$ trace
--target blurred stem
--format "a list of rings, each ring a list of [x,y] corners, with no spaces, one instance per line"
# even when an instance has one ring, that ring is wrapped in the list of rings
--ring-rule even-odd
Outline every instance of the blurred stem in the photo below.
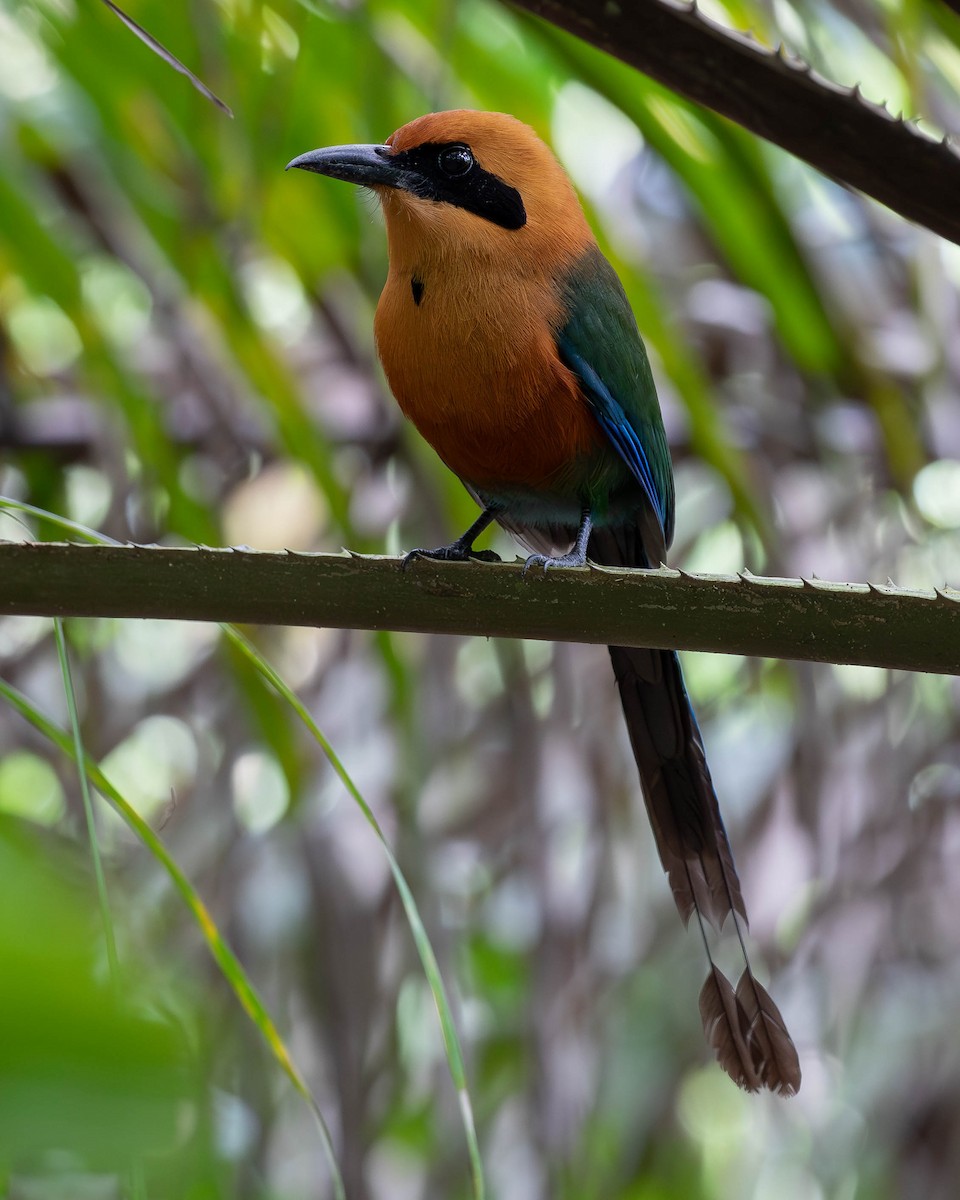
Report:
[[[61,618],[54,619],[55,637],[68,711],[92,861],[105,940],[111,983],[119,991],[119,964],[115,934],[100,850],[92,799],[86,773],[82,766],[85,756],[68,653]]]
[[[953,589],[923,592],[874,585],[740,576],[692,575],[667,569],[645,571],[593,567],[524,574],[520,564],[452,563],[418,560],[403,570],[399,559],[350,555],[309,555],[226,549],[0,543],[0,614],[171,619],[445,633],[670,648],[863,665],[960,675],[960,592]]]
[[[129,1186],[128,1190],[131,1200],[147,1200],[147,1193],[143,1167],[141,1163],[134,1163],[130,1170],[129,1177]]]

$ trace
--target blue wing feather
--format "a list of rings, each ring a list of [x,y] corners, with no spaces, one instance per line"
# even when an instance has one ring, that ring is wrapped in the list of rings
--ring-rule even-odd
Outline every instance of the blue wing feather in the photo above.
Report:
[[[597,246],[593,248],[571,270],[562,285],[567,319],[555,338],[560,358],[576,376],[602,430],[637,484],[662,530],[665,546],[671,541],[674,519],[674,496],[672,468],[653,377],[640,333],[620,280]]]
[[[653,476],[644,448],[638,435],[621,406],[589,363],[561,336],[558,343],[561,359],[577,376],[601,427],[644,491],[657,516],[662,531],[666,530],[666,516],[664,502]]]

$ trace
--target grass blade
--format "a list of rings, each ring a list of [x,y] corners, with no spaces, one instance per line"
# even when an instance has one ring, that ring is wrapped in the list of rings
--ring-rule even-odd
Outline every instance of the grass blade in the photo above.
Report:
[[[111,914],[88,777],[82,765],[86,757],[83,745],[68,653],[65,640],[62,620],[58,618],[53,621],[55,638],[70,722],[73,745],[73,755],[78,774],[89,844],[105,938],[110,977],[115,988],[119,986],[119,964],[114,926]]]
[[[440,969],[413,895],[397,860],[375,816],[328,740],[317,725],[304,704],[279,674],[260,654],[248,639],[233,626],[221,625],[225,635],[294,711],[320,746],[335,772],[361,811],[382,846],[395,881],[438,1014],[450,1074],[457,1092],[469,1154],[475,1200],[484,1200],[485,1186],[477,1136],[460,1043]]]
[[[37,507],[26,502],[0,495],[0,510],[7,510],[32,516],[45,523],[74,535],[83,541],[98,544],[119,546],[123,544],[115,539],[62,516]]]
[[[78,765],[92,784],[110,803],[167,872],[176,889],[197,921],[211,954],[243,1008],[260,1031],[282,1070],[309,1107],[315,1119],[332,1178],[336,1200],[346,1200],[346,1193],[336,1160],[331,1137],[317,1102],[294,1062],[270,1015],[231,948],[221,935],[212,916],[196,890],[153,830],[110,782],[93,759],[77,748],[69,735],[46,717],[22,693],[0,677],[0,694],[20,715]]]
[[[131,32],[175,70],[185,76],[196,89],[229,117],[233,117],[233,111],[220,99],[188,68],[147,31],[110,0],[102,0],[106,7],[112,11]]]

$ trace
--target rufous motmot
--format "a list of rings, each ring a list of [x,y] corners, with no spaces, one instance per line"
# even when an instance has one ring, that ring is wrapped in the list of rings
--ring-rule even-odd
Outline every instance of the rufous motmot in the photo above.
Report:
[[[620,280],[599,249],[569,179],[552,153],[530,127],[505,114],[461,110],[428,114],[400,128],[383,145],[347,145],[311,150],[287,164],[373,189],[384,208],[390,271],[375,316],[376,345],[398,405],[481,505],[478,520],[451,545],[410,555],[451,560],[496,557],[473,549],[474,539],[494,520],[534,550],[526,568],[583,566],[587,559],[610,566],[648,568],[662,563],[674,529],[674,486],[671,462],[650,364]],[[654,837],[681,916],[720,926],[731,915],[739,935],[747,914],[698,727],[674,651],[609,647]],[[796,1050],[775,1004],[754,977],[744,951],[745,969],[736,989],[712,962],[699,1002],[704,1025],[721,1065],[741,1087],[795,1093],[801,1080]]]

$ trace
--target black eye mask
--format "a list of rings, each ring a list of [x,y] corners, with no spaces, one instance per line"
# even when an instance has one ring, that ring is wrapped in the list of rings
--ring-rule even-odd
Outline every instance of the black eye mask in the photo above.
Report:
[[[426,143],[391,155],[388,159],[398,171],[398,186],[421,198],[454,205],[509,230],[520,229],[526,222],[526,213],[520,193],[494,174],[482,168],[467,145],[463,143]]]

